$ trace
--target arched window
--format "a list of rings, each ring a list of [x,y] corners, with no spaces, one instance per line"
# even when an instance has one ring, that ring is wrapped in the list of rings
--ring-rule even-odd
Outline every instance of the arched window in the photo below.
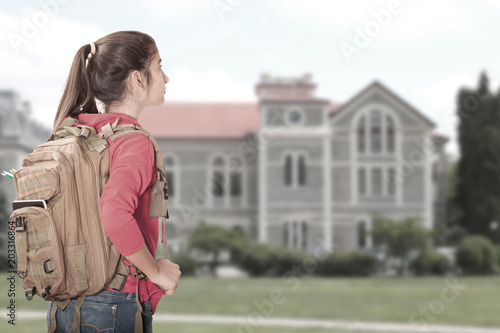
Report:
[[[169,197],[170,198],[174,195],[175,191],[175,187],[176,187],[174,175],[175,166],[175,162],[173,158],[169,156],[168,156],[164,158],[164,162],[166,174],[166,178],[168,183]]]
[[[285,185],[291,185],[292,181],[292,157],[291,155],[287,155],[285,158],[285,164],[284,169],[285,167],[284,173],[284,177]]]
[[[387,148],[387,152],[394,152],[395,149],[394,122],[391,116],[387,116],[386,119],[386,130]]]
[[[382,117],[381,111],[377,110],[373,110],[370,114],[370,143],[372,153],[377,153],[381,152],[382,144],[382,132],[381,128],[382,122],[381,123]]]
[[[364,222],[358,222],[357,227],[358,249],[359,248],[363,249],[366,248],[366,235],[367,237],[366,223]]]
[[[363,153],[366,149],[365,145],[366,137],[366,116],[362,116],[358,124],[357,137],[358,143],[357,141],[358,152]]]
[[[242,180],[241,171],[242,164],[240,159],[238,158],[233,158],[231,166],[237,166],[231,169],[229,182],[230,180],[230,195],[233,197],[237,197],[241,196],[241,184]]]
[[[394,195],[396,192],[396,177],[395,168],[390,167],[387,171],[388,173],[387,188],[389,196],[390,195]]]
[[[375,196],[378,196],[383,194],[383,179],[382,168],[376,167],[378,168],[372,168],[371,171],[371,190],[372,188],[371,194]]]
[[[358,191],[359,195],[365,195],[367,194],[366,187],[367,189],[366,182],[367,184],[366,175],[366,169],[364,168],[359,168],[358,171]]]
[[[306,172],[305,157],[302,155],[300,155],[298,159],[298,184],[301,186],[305,185],[306,181]]]
[[[214,159],[213,164],[213,174],[212,179],[214,183],[213,190],[213,195],[217,197],[219,197],[224,196],[225,182],[225,162],[223,158],[222,157],[218,157]]]

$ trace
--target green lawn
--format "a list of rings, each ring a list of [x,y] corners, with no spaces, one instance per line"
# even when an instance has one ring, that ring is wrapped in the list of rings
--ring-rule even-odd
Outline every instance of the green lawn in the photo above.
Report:
[[[153,323],[153,332],[197,333],[234,333],[238,332],[238,326],[230,325],[195,324],[179,323]],[[250,332],[255,333],[336,333],[373,333],[373,331],[354,331],[323,329],[313,329],[309,328],[305,329],[296,329],[277,327],[256,327]],[[31,333],[46,332],[46,322],[41,320],[26,320],[21,322],[14,327],[0,322],[0,329],[4,332],[27,333]],[[242,332],[247,332],[243,330]],[[406,332],[398,332],[402,333]]]
[[[225,279],[182,277],[175,295],[164,297],[157,308],[159,313],[211,314],[249,316],[253,313],[261,312],[263,316],[330,319],[335,320],[353,320],[410,323],[410,316],[417,311],[414,320],[423,320],[425,315],[417,314],[420,308],[425,312],[430,306],[434,308],[437,314],[427,313],[429,324],[473,325],[478,326],[500,327],[500,317],[498,313],[498,301],[500,297],[500,282],[498,277],[476,277],[458,278],[458,284],[467,287],[452,301],[454,294],[448,291],[443,278],[320,278],[316,277],[288,279],[275,278]],[[234,332],[234,327],[230,326],[157,323],[157,327],[179,327],[178,332],[225,332],[220,327],[227,328],[228,332]],[[37,297],[30,302],[26,301],[18,278],[16,309],[46,309],[46,303]],[[8,303],[6,274],[0,274],[0,307],[6,310]],[[262,328],[253,332],[281,332],[281,329]],[[16,331],[22,332],[22,320],[18,320]],[[449,277],[445,279],[453,285],[455,278]],[[310,330],[297,330],[296,332],[313,332]],[[0,326],[4,327],[4,319]],[[295,332],[288,329],[282,331]]]

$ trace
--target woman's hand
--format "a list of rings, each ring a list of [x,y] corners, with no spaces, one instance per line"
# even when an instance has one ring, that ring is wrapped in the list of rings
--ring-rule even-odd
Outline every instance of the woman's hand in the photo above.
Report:
[[[152,274],[148,275],[149,280],[154,283],[163,291],[164,295],[173,295],[177,287],[178,283],[181,273],[179,265],[174,263],[167,259],[160,258],[156,260],[157,270]]]
[[[176,264],[167,259],[162,258],[155,260],[144,244],[141,249],[135,253],[125,257],[129,261],[146,275],[150,281],[154,283],[162,290],[165,295],[172,295],[176,290],[179,278],[181,274],[180,267]]]

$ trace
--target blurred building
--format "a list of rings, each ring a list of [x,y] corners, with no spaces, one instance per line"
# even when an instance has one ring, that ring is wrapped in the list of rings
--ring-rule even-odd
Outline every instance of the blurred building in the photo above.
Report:
[[[31,111],[29,102],[23,101],[15,91],[9,90],[2,90],[0,93],[0,166],[1,170],[8,170],[12,168],[16,169],[20,167],[25,156],[33,151],[36,146],[46,141],[51,133],[51,129],[45,127],[35,122],[31,117]],[[2,176],[0,179],[1,188],[8,198],[8,209],[11,209],[10,201],[16,198],[15,186],[12,181]]]
[[[309,74],[294,78],[277,78],[264,73],[254,89],[259,100],[253,103],[167,103],[161,106],[149,108],[141,114],[140,123],[157,138],[162,150],[171,192],[169,203],[170,219],[167,228],[170,246],[179,248],[191,229],[201,221],[241,229],[257,240],[311,252],[319,248],[330,248],[343,250],[368,249],[373,245],[368,231],[372,228],[372,214],[377,213],[397,220],[407,217],[417,217],[423,226],[430,228],[445,221],[445,160],[444,147],[448,139],[434,131],[435,123],[379,82],[373,82],[342,105],[315,96],[315,84]]]
[[[11,90],[0,90],[0,170],[4,170],[8,171],[12,168],[16,169],[20,167],[25,156],[30,153],[38,145],[47,140],[50,135],[51,130],[33,121],[30,116],[31,112],[29,103],[22,100],[16,92]],[[17,195],[13,181],[4,177],[0,177],[0,195],[4,196],[4,208],[9,216],[12,211],[11,202],[16,199]],[[6,245],[4,241],[7,230],[7,221],[1,221],[4,223],[0,233],[0,237],[2,240],[2,246]],[[1,256],[6,256],[7,253],[5,249],[0,249]]]

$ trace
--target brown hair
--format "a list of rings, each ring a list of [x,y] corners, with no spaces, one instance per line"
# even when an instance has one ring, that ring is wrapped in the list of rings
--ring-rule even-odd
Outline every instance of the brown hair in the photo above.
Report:
[[[136,70],[141,71],[145,76],[148,87],[150,83],[149,65],[157,49],[155,41],[150,35],[136,31],[118,31],[102,37],[95,42],[96,52],[89,61],[86,68],[87,57],[91,50],[90,44],[81,47],[77,52],[74,58],[57,111],[54,122],[54,129],[68,116],[75,118],[81,113],[98,113],[95,97],[106,106],[113,102],[122,101],[126,90],[126,80],[130,73]]]

